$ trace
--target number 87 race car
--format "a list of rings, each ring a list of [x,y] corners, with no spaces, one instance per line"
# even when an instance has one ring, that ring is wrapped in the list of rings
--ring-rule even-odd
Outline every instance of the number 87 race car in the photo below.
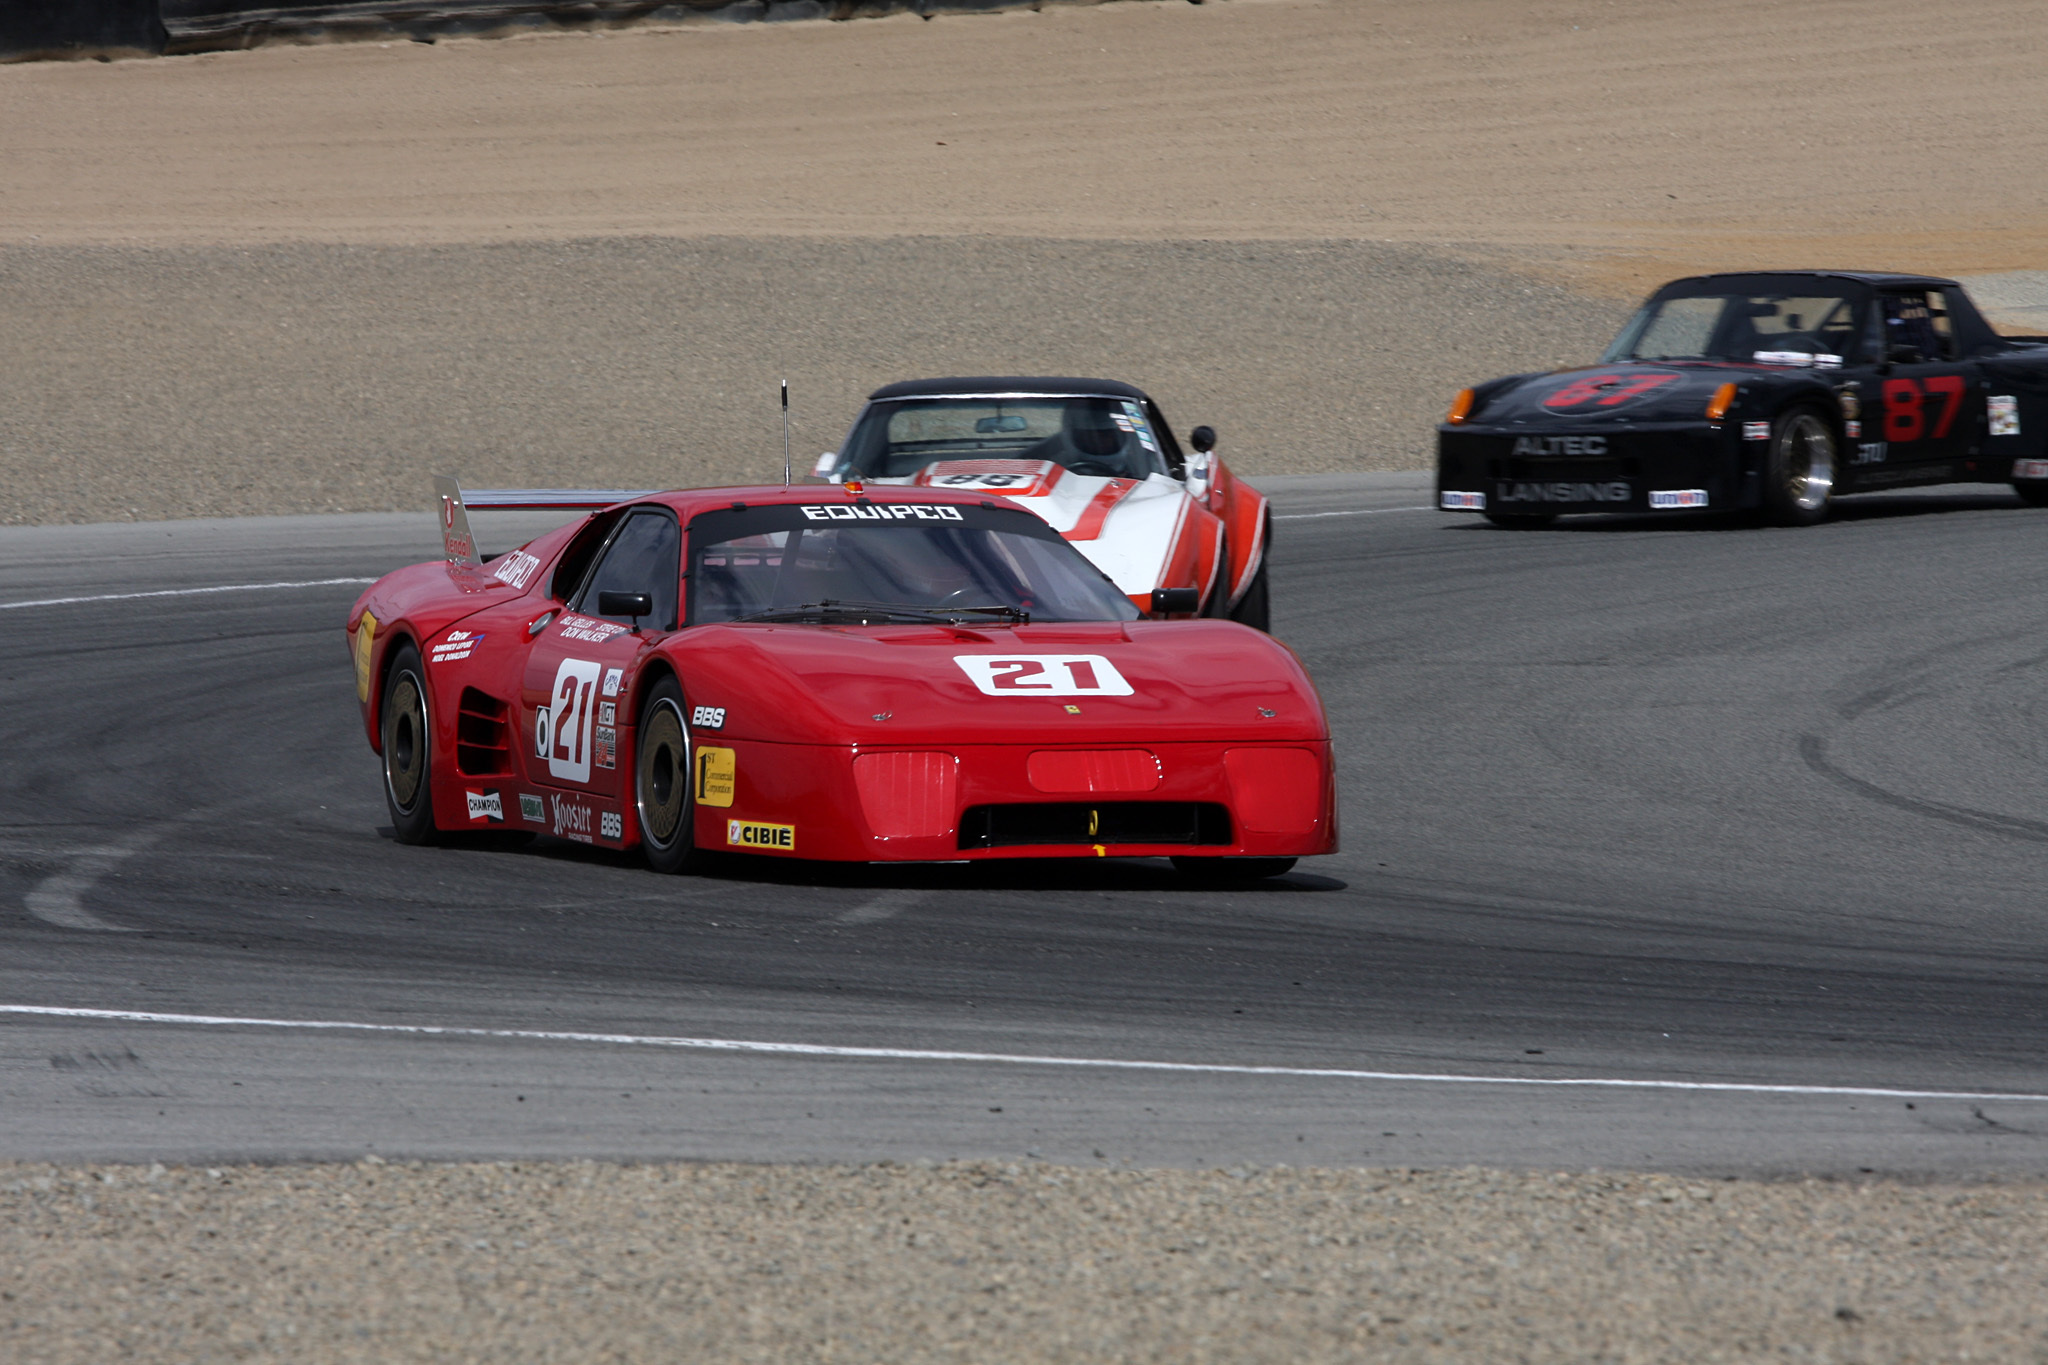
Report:
[[[1002,498],[933,488],[760,487],[635,494],[478,494],[477,506],[608,506],[486,563],[478,555],[460,490],[440,479],[446,558],[386,574],[355,603],[347,622],[362,713],[398,839],[424,843],[449,830],[516,830],[642,853],[657,871],[687,870],[713,851],[856,861],[1169,856],[1182,871],[1218,881],[1268,877],[1337,846],[1334,773],[1325,710],[1297,657],[1266,634],[1226,620],[1152,620],[1042,519]],[[1160,592],[1154,615],[1187,610],[1181,594]]]

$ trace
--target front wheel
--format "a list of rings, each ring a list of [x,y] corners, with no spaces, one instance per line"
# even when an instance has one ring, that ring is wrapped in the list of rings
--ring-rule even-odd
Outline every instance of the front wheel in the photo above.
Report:
[[[1776,525],[1799,526],[1815,524],[1828,516],[1836,468],[1836,445],[1833,429],[1816,409],[1800,406],[1780,415],[1772,426],[1763,493],[1765,518]]]
[[[401,843],[419,845],[432,843],[437,835],[432,808],[432,735],[423,670],[417,648],[409,641],[397,647],[386,675],[381,710],[381,742],[385,796],[396,839]]]
[[[1191,879],[1211,884],[1244,885],[1285,874],[1295,866],[1299,859],[1291,857],[1232,857],[1176,856],[1170,859],[1177,872]]]
[[[2012,486],[2016,494],[2026,503],[2034,507],[2048,506],[2048,482],[2013,480]]]
[[[694,805],[691,780],[691,747],[681,688],[671,676],[652,686],[642,703],[636,733],[635,794],[643,854],[653,871],[675,873],[691,870],[701,862],[703,856],[694,844]]]
[[[1555,521],[1555,514],[1539,513],[1507,513],[1490,511],[1482,514],[1493,526],[1511,530],[1537,530],[1549,527]]]

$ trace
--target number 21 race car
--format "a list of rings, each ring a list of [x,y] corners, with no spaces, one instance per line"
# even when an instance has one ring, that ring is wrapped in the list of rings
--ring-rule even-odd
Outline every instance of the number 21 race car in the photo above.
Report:
[[[1163,856],[1202,879],[1268,877],[1336,846],[1335,783],[1324,707],[1296,656],[1265,634],[1229,620],[1153,620],[1040,517],[982,491],[903,487],[738,487],[634,496],[486,562],[479,557],[459,489],[440,479],[446,559],[388,573],[360,597],[347,621],[361,711],[398,839],[424,843],[447,831],[511,830],[642,852],[657,871],[686,870],[712,851],[854,861]],[[577,505],[576,495],[506,495],[497,505]]]
[[[1563,513],[1752,510],[1781,525],[1816,523],[1837,494],[1946,482],[2008,482],[2030,505],[2048,504],[2048,339],[1999,336],[1956,281],[1911,275],[1814,272],[1763,272],[1692,277],[1664,285],[1638,311],[1595,367],[1499,379],[1460,392],[1439,431],[1438,496],[1443,510],[1481,513],[1503,527],[1538,527]]]

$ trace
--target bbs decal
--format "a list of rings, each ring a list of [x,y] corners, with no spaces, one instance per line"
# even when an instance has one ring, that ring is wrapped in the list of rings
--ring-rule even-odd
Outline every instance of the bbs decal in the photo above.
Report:
[[[691,724],[694,728],[717,730],[722,729],[725,723],[726,711],[724,707],[699,706],[693,708]]]

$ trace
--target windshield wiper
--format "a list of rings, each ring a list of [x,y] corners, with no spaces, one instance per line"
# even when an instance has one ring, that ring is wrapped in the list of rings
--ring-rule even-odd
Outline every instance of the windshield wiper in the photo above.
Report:
[[[945,613],[1001,615],[1018,624],[1029,624],[1031,617],[1028,611],[1014,606],[997,604],[993,605],[943,608]]]

